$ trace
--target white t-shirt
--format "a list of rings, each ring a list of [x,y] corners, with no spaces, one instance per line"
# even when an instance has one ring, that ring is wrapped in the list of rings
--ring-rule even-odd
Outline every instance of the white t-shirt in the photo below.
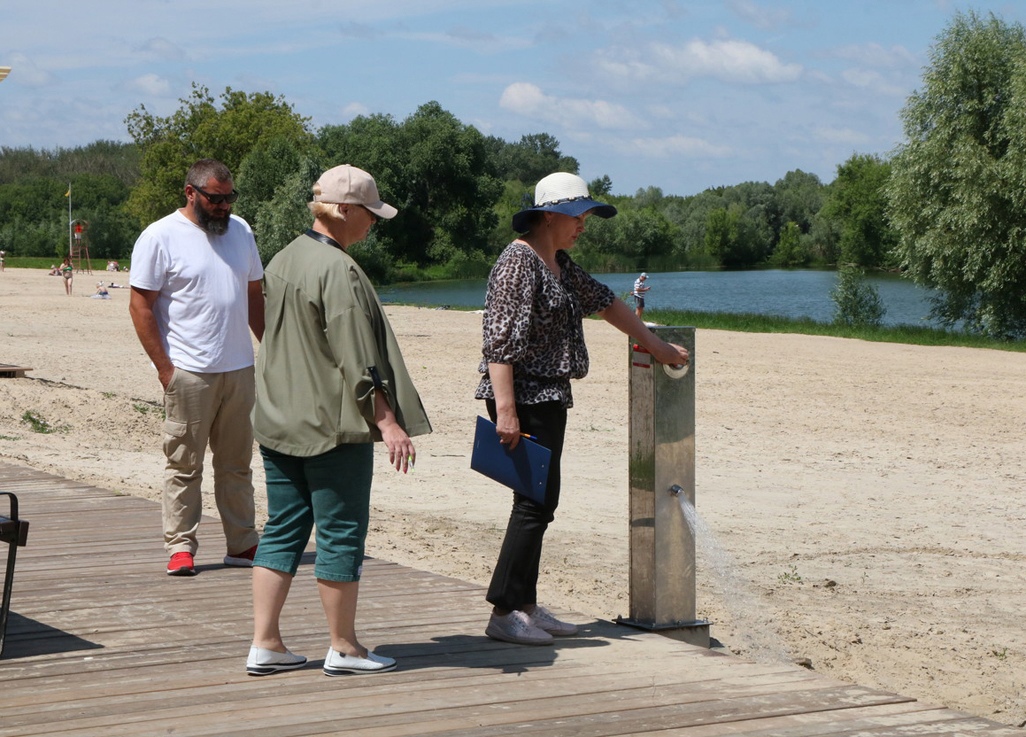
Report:
[[[209,234],[176,210],[147,227],[136,240],[131,259],[130,286],[160,292],[153,309],[169,358],[174,366],[199,373],[218,373],[237,370],[254,365],[254,356],[248,318],[248,283],[262,279],[263,271],[252,231],[247,222],[233,214],[226,234],[218,236]]]

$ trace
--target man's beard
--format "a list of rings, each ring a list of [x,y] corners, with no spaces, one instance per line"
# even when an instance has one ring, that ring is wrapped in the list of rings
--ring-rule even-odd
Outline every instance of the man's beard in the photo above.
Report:
[[[222,235],[228,230],[230,219],[230,215],[226,213],[224,217],[213,217],[207,211],[202,208],[196,208],[198,221],[199,226],[211,235]]]

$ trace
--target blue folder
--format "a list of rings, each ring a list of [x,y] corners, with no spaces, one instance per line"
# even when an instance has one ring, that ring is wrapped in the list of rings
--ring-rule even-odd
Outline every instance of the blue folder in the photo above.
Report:
[[[507,446],[500,444],[495,424],[483,417],[478,416],[471,460],[471,469],[484,475],[541,504],[545,503],[547,481],[551,460],[551,450],[526,438],[522,438],[515,449],[510,451]]]

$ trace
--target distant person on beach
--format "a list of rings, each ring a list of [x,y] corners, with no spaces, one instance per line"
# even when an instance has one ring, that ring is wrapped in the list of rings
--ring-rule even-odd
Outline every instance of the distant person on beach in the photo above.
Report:
[[[92,296],[92,298],[97,299],[110,299],[109,293],[107,289],[102,282],[98,282],[96,292]]]
[[[635,303],[635,313],[639,320],[642,316],[645,308],[645,298],[646,294],[651,288],[645,284],[648,278],[648,274],[643,272],[634,283],[632,295]]]
[[[586,376],[589,365],[582,318],[595,313],[642,345],[661,363],[685,364],[688,360],[687,350],[659,339],[609,288],[590,276],[569,255],[590,214],[609,219],[617,213],[613,206],[592,200],[584,179],[569,173],[554,173],[540,180],[535,189],[534,204],[512,216],[513,229],[519,234],[500,255],[488,279],[483,322],[482,377],[475,396],[483,400],[502,443],[514,449],[525,434],[552,451],[544,505],[514,492],[512,512],[485,599],[494,606],[485,632],[490,638],[524,645],[549,645],[555,635],[576,635],[578,626],[560,620],[537,602],[537,590],[543,538],[558,505],[561,485],[560,468],[568,411],[573,404],[570,380]]]
[[[5,251],[1,250],[0,251],[0,272],[3,272],[5,268]]]
[[[71,296],[73,291],[73,284],[74,268],[71,261],[71,257],[67,256],[63,260],[59,270],[63,280],[66,292],[66,295]]]
[[[258,543],[251,466],[253,446],[251,415],[255,396],[253,347],[250,329],[259,341],[264,331],[262,267],[250,225],[230,212],[238,196],[229,169],[219,161],[204,158],[190,168],[184,184],[185,206],[146,227],[135,243],[132,258],[130,313],[139,340],[154,365],[164,393],[165,416],[163,447],[167,459],[162,497],[165,548],[170,557],[166,572],[173,576],[195,576],[194,557],[198,549],[197,532],[202,513],[201,489],[205,449],[210,445],[214,477],[214,497],[228,546],[224,565],[250,567]]]
[[[49,269],[48,275],[52,276],[53,275],[60,275],[60,271],[56,264],[51,264],[50,271]]]
[[[376,221],[395,217],[397,209],[383,202],[371,174],[344,164],[323,173],[313,187],[313,225],[272,258],[264,276],[267,328],[257,362],[257,397],[253,425],[266,473],[268,518],[253,564],[254,634],[246,666],[249,675],[260,676],[304,666],[306,659],[287,650],[280,631],[280,615],[312,530],[317,530],[314,572],[331,639],[322,670],[327,675],[379,673],[395,669],[396,660],[367,650],[356,637],[355,618],[369,517],[375,441],[386,444],[390,466],[405,473],[412,470],[417,456],[410,437],[432,431],[420,398],[407,372],[399,347],[374,287],[347,249],[364,239]]]

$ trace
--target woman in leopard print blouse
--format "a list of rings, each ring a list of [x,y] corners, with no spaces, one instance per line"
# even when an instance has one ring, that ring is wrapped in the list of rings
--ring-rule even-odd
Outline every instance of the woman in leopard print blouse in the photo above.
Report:
[[[576,625],[559,620],[537,602],[536,590],[544,534],[557,508],[560,490],[560,463],[568,410],[573,404],[570,380],[583,378],[590,368],[583,330],[583,317],[596,313],[646,348],[659,363],[682,364],[688,361],[687,350],[659,339],[615,293],[573,262],[568,253],[584,229],[585,219],[593,214],[606,218],[616,215],[615,207],[592,200],[583,179],[570,173],[553,173],[536,184],[534,206],[515,214],[512,225],[520,235],[501,253],[489,277],[483,325],[482,376],[475,397],[484,400],[501,442],[514,449],[523,435],[530,435],[552,452],[544,506],[515,493],[512,511],[486,598],[494,607],[485,634],[495,639],[521,644],[550,645],[554,635],[573,635],[578,631]]]

